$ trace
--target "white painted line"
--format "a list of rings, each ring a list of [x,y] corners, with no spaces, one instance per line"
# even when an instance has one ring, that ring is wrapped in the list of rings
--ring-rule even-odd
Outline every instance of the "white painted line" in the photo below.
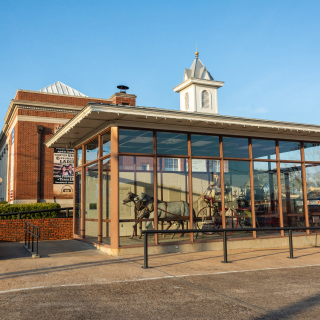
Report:
[[[260,271],[276,270],[287,269],[303,268],[310,267],[320,267],[320,263],[315,265],[293,266],[289,267],[269,268],[258,269],[244,270],[226,271],[209,273],[194,274],[180,275],[174,275],[159,277],[148,278],[136,279],[127,280],[109,281],[101,281],[90,283],[68,284],[61,285],[43,286],[33,287],[27,288],[23,288],[0,291],[0,294],[16,292],[23,291],[39,289],[47,289],[63,287],[71,287],[82,286],[102,284],[110,284],[123,283],[134,282],[145,281],[158,280],[172,278],[180,278],[198,276],[218,275],[222,274],[237,273],[253,272]]]

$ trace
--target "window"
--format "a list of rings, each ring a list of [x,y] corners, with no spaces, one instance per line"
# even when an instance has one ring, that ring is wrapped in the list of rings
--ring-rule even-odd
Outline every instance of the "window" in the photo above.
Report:
[[[188,110],[189,110],[189,95],[187,92],[185,95],[185,109]]]
[[[179,171],[179,159],[175,159],[165,158],[165,171]]]
[[[149,164],[142,164],[141,166],[141,170],[144,171],[150,170],[149,169]]]
[[[158,154],[177,155],[188,155],[188,153],[187,134],[179,133],[162,132],[158,132],[157,135],[157,152]]]
[[[120,129],[119,132],[119,152],[128,152],[132,153],[136,152],[143,153],[153,153],[153,132],[151,131],[135,130],[130,130]]]
[[[206,90],[202,92],[202,108],[209,108],[209,95],[208,90],[207,92]]]
[[[103,151],[103,156],[104,156],[110,153],[111,151],[111,140],[110,131],[108,132],[103,135],[102,134]]]

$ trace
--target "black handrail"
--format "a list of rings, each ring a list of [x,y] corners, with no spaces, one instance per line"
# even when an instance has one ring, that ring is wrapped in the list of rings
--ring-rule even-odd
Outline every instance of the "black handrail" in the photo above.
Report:
[[[32,247],[31,251],[34,252],[34,237],[36,237],[36,255],[38,255],[38,240],[40,237],[40,227],[34,225],[30,223],[25,221],[24,223],[25,237],[25,247],[27,244],[27,236],[28,238],[28,249],[30,249],[30,236],[32,236]]]
[[[69,217],[69,210],[74,208],[72,207],[67,207],[63,208],[59,208],[47,209],[31,211],[17,212],[12,213],[8,213],[0,214],[0,219],[3,215],[4,216],[18,215],[18,219],[21,219],[21,215],[24,214],[29,214],[45,212],[59,211],[66,210],[66,217]]]
[[[212,232],[219,232],[219,233],[223,232],[223,243],[224,259],[223,263],[228,263],[227,256],[227,232],[237,232],[260,231],[274,231],[289,230],[289,244],[290,258],[293,259],[293,249],[292,234],[292,230],[319,230],[320,226],[316,227],[285,227],[263,228],[237,228],[215,229],[206,229],[202,231],[199,229],[172,230],[143,230],[141,234],[144,234],[144,264],[143,268],[148,268],[148,234],[164,234],[169,233],[167,234],[180,233],[191,233]]]

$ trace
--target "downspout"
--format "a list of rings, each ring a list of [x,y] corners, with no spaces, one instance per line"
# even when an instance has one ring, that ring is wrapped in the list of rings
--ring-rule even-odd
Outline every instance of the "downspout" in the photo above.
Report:
[[[41,177],[41,142],[42,138],[43,126],[37,126],[38,140],[38,149],[37,168],[37,203],[41,202],[40,201],[41,183],[40,179]]]

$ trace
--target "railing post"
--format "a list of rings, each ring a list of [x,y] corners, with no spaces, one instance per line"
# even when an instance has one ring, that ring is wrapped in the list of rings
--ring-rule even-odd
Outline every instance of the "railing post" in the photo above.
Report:
[[[224,259],[223,263],[228,263],[227,256],[227,236],[226,231],[223,231],[223,247],[224,255]]]
[[[70,217],[69,216],[69,209],[66,209],[66,218]]]
[[[30,251],[34,252],[34,227],[32,224],[32,250]]]
[[[29,230],[29,226],[27,223],[27,228],[28,236],[27,234],[28,240],[28,250],[30,247],[30,235]]]
[[[144,267],[142,268],[148,268],[148,233],[145,233],[144,236]]]
[[[293,259],[293,249],[292,234],[292,229],[289,229],[289,241],[290,255],[290,259]]]
[[[39,230],[37,227],[37,238],[36,249],[36,253],[38,256],[38,244],[39,234]]]
[[[26,226],[26,222],[24,222],[24,226],[25,236],[25,247],[27,244],[27,235]]]
[[[21,217],[21,213],[18,214],[18,218],[20,221]]]

